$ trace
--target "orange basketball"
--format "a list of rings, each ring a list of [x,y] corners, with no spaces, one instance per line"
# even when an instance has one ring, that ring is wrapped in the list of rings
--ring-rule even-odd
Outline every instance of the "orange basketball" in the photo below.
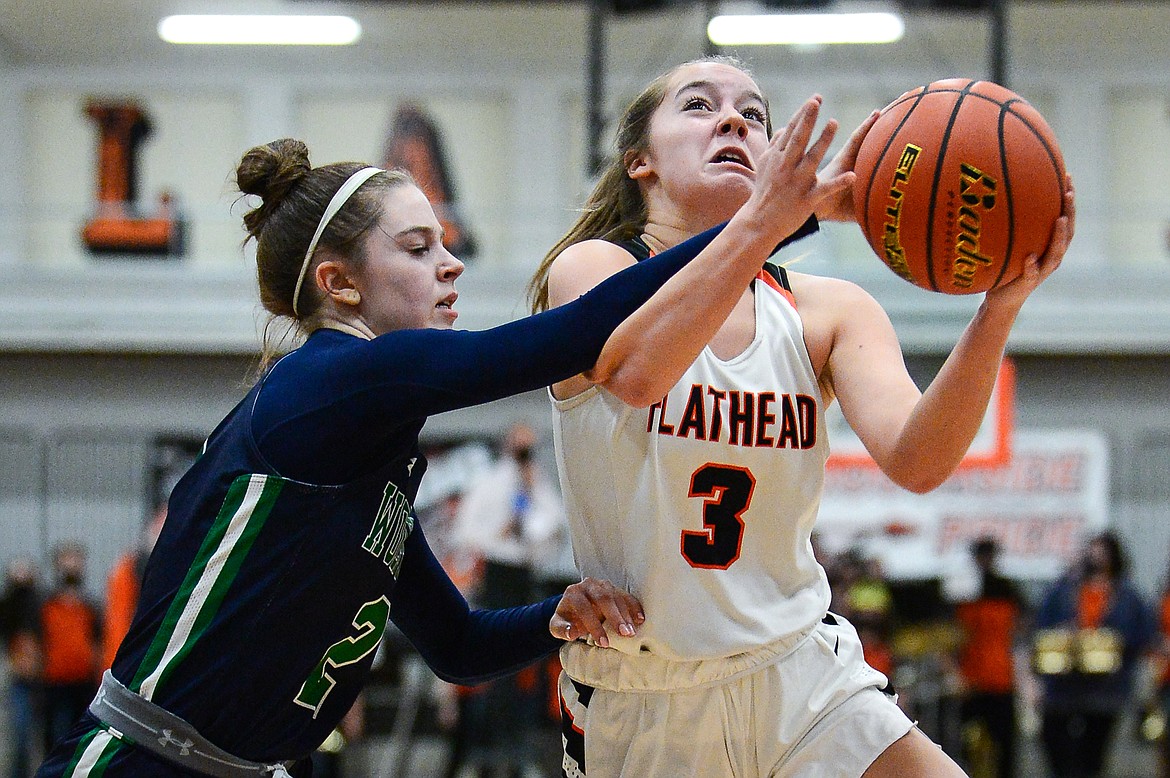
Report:
[[[1043,254],[1062,209],[1065,167],[1054,133],[1037,110],[1015,93],[995,83],[961,78],[938,81],[909,91],[887,106],[865,138],[856,163],[855,206],[859,224],[874,251],[899,276],[924,289],[950,294],[971,294],[985,291],[1018,277],[1027,254]]]

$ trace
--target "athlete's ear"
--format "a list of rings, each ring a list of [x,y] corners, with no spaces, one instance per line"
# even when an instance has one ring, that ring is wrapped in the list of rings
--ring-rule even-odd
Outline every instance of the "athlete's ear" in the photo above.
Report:
[[[631,180],[637,180],[648,177],[652,172],[647,156],[644,152],[630,151],[625,154],[624,163],[627,175]]]
[[[318,286],[322,291],[326,299],[332,300],[339,305],[357,306],[361,301],[361,294],[344,264],[331,258],[326,258],[318,264],[314,275]]]

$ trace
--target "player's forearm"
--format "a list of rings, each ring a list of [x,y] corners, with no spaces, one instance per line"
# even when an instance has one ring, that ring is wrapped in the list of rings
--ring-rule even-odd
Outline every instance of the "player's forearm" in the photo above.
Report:
[[[997,378],[1015,313],[982,305],[935,378],[920,399],[902,431],[889,463],[888,472],[893,480],[911,491],[926,492],[938,487],[952,474],[968,451],[984,419]]]
[[[455,683],[471,684],[512,672],[555,650],[561,644],[549,634],[548,625],[559,601],[559,596],[526,606],[496,610],[472,610],[435,557],[426,541],[421,526],[417,525],[407,538],[402,567],[391,600],[390,617],[439,678]]]
[[[561,597],[556,596],[537,603],[507,609],[470,611],[463,630],[451,641],[440,648],[433,647],[423,656],[436,675],[445,681],[467,685],[480,683],[512,673],[553,652],[564,643],[549,635],[548,624]]]

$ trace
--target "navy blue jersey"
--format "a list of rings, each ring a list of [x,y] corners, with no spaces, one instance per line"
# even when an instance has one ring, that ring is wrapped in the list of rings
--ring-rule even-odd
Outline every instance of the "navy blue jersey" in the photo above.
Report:
[[[209,436],[204,451],[171,494],[167,520],[147,568],[137,613],[111,670],[130,689],[186,720],[217,747],[252,761],[302,760],[293,774],[307,775],[307,757],[335,727],[361,690],[388,619],[393,620],[442,678],[470,683],[515,670],[558,647],[546,628],[558,600],[499,611],[471,611],[435,559],[412,515],[412,503],[426,466],[417,437],[428,415],[543,387],[589,369],[615,327],[713,238],[718,228],[614,276],[570,305],[481,332],[410,330],[392,332],[369,341],[332,330],[320,330],[274,366]],[[88,714],[42,766],[38,776],[167,776],[189,774],[113,736]]]

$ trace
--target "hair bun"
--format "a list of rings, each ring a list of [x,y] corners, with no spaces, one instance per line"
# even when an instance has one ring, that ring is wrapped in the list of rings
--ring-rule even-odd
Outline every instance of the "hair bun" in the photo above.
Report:
[[[312,171],[307,144],[299,140],[285,138],[252,148],[241,159],[236,172],[236,183],[242,193],[258,196],[263,200],[262,205],[245,215],[244,220],[248,231],[255,235],[265,218],[277,207],[287,194]]]

